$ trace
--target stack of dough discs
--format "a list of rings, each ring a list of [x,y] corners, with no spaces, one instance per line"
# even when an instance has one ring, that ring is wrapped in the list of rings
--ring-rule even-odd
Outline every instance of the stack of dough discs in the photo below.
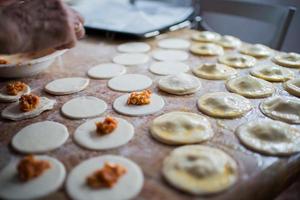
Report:
[[[196,43],[198,44],[193,44],[190,49],[191,52],[197,55],[204,56],[214,56],[223,55],[224,53],[223,48],[221,46],[211,43]]]
[[[217,33],[208,31],[202,31],[200,32],[195,33],[192,35],[192,39],[199,42],[214,42],[220,39],[221,37],[221,35]]]
[[[284,83],[284,87],[286,91],[287,91],[291,94],[295,96],[300,97],[300,78],[295,78],[297,79],[293,79],[288,81]]]
[[[162,75],[169,75],[181,73],[187,72],[189,70],[189,66],[186,64],[181,62],[167,61],[164,61],[160,62],[154,62],[149,68],[150,71],[155,74]]]
[[[35,199],[44,197],[58,190],[62,185],[66,176],[66,172],[65,168],[61,162],[54,158],[47,156],[35,156],[39,160],[44,160],[49,162],[52,168],[47,169],[42,175],[27,182],[20,181],[16,178],[18,177],[17,167],[19,160],[15,160],[9,163],[0,173],[0,199]]]
[[[247,122],[241,126],[236,130],[236,134],[243,144],[255,151],[266,154],[271,155],[278,156],[285,155],[289,155],[300,151],[300,132],[296,129],[285,123],[271,120],[267,119],[263,119],[263,120]]]
[[[127,42],[129,43],[125,43],[118,46],[117,48],[119,52],[128,53],[143,53],[147,52],[151,49],[150,45],[146,44],[148,43],[140,42]]]
[[[102,100],[92,96],[81,96],[83,97],[78,97],[71,100],[70,100],[63,105],[61,109],[62,114],[67,117],[73,119],[79,119],[95,117],[101,115],[107,108],[107,104]]]
[[[183,61],[187,60],[189,56],[187,52],[180,50],[157,50],[153,52],[153,58],[160,61]]]
[[[20,152],[25,153],[41,153],[50,151],[60,147],[65,143],[69,136],[67,128],[62,124],[55,122],[47,121],[40,122],[34,123],[20,130],[13,138],[11,143],[14,148]]]
[[[256,44],[252,45],[247,45],[243,46],[240,50],[241,53],[255,57],[259,58],[263,57],[267,57],[271,55],[272,52],[270,48],[264,45],[260,44]]]
[[[178,95],[183,95],[190,94],[194,93],[200,89],[201,85],[199,79],[191,75],[185,73],[181,73],[179,74],[171,75],[164,77],[159,80],[158,85],[159,89],[160,89],[168,93]]]
[[[65,95],[75,93],[83,90],[87,87],[89,83],[89,79],[85,78],[77,77],[72,77],[68,78],[64,78],[55,80],[49,83],[45,86],[45,91],[51,94],[56,95]]]
[[[55,100],[52,100],[45,97],[40,97],[40,102],[38,106],[38,107],[31,111],[26,112],[22,112],[19,107],[19,102],[16,102],[10,105],[3,110],[1,114],[2,117],[8,119],[16,121],[21,120],[37,117],[39,115],[44,111],[53,109],[54,106],[56,102]]]
[[[115,77],[108,81],[108,86],[110,89],[122,92],[130,92],[142,90],[149,88],[152,84],[152,80],[148,77],[144,75],[138,74],[124,74],[126,75],[122,75]]]
[[[220,63],[231,66],[231,67],[240,68],[246,68],[254,66],[256,62],[256,59],[253,57],[246,55],[235,54],[231,55],[227,54],[222,56],[218,59]]]
[[[241,43],[240,39],[237,38],[233,36],[225,35],[226,36],[222,36],[218,41],[215,42],[225,48],[238,48],[241,44]]]
[[[20,92],[16,95],[8,95],[6,92],[6,87],[2,87],[0,90],[0,102],[13,102],[18,101],[21,96],[27,94],[29,94],[31,91],[30,87],[27,85],[25,89],[26,90],[24,90]]]
[[[187,40],[179,38],[166,38],[168,39],[163,39],[158,42],[158,46],[161,48],[172,49],[188,49],[190,45],[190,42]]]
[[[213,63],[204,63],[192,69],[193,73],[197,76],[201,78],[213,80],[223,80],[228,79],[228,78],[237,74],[237,71],[233,68],[227,66],[223,64]]]
[[[226,88],[230,91],[241,95],[245,97],[252,98],[261,98],[269,96],[273,94],[275,90],[273,84],[262,79],[256,78],[252,76],[248,75],[244,76],[242,76],[236,77],[231,79],[226,82]]]
[[[126,94],[119,97],[115,100],[113,104],[113,108],[119,113],[130,116],[140,116],[147,115],[155,113],[159,111],[164,107],[165,103],[163,99],[163,98],[156,94],[152,94],[151,97],[150,104],[142,105],[128,105],[127,103],[128,97],[129,99],[130,94]]]
[[[160,116],[154,119],[151,125],[150,130],[153,137],[159,141],[168,144],[186,144],[197,143],[205,141],[213,137],[214,133],[208,120],[204,117],[200,115],[194,113],[186,112],[174,111],[176,112],[171,112]]]
[[[250,71],[251,75],[255,76],[262,79],[273,82],[282,82],[290,79],[294,77],[294,73],[290,70],[279,66],[273,65],[263,65],[254,68]]]
[[[236,94],[223,92],[216,92],[212,93],[209,93],[202,95],[198,101],[198,106],[199,110],[208,115],[213,117],[226,118],[233,118],[240,117],[252,109],[252,107],[250,101],[242,96]]]
[[[81,200],[96,200],[100,199],[109,200],[128,199],[132,199],[138,195],[141,190],[143,186],[144,179],[143,174],[140,168],[133,162],[123,157],[111,155],[107,155],[103,156],[95,157],[82,162],[71,171],[67,179],[66,184],[66,189],[68,193],[72,199]],[[86,178],[96,171],[102,168],[105,162],[113,163],[121,165],[127,169],[127,172],[122,176],[120,178],[114,187],[110,188],[92,189],[86,185]]]
[[[104,64],[100,64],[96,66],[95,66],[88,71],[88,76],[92,77],[90,78],[101,79],[109,79],[126,73],[126,69],[123,65],[112,63],[102,63]]]
[[[295,98],[289,97],[274,96],[267,99],[260,104],[260,108],[263,113],[267,116],[273,119],[278,120],[284,121],[290,123],[300,123],[300,100]]]
[[[236,182],[238,177],[238,168],[235,160],[223,151],[219,149],[201,145],[188,145],[174,149],[169,156],[164,159],[162,173],[168,182],[175,187],[186,192],[196,195],[201,195],[217,193],[226,190]]]
[[[300,54],[294,53],[283,53],[278,55],[274,57],[273,57],[272,61],[277,64],[286,67],[299,68],[300,66]]]
[[[117,64],[130,66],[141,65],[147,63],[149,60],[149,56],[147,54],[137,53],[123,53],[118,55],[113,58],[113,62]]]
[[[95,123],[104,121],[106,119],[103,117],[101,118],[95,118],[97,119],[90,120],[79,126],[76,130],[74,134],[74,140],[80,145],[88,149],[97,150],[112,149],[123,145],[130,141],[134,135],[134,129],[132,125],[124,119],[113,117],[117,120],[118,124],[117,123],[117,128],[110,133],[105,135],[98,135]]]

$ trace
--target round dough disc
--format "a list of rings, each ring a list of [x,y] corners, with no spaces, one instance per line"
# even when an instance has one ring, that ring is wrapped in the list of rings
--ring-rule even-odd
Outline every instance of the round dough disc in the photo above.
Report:
[[[250,74],[254,76],[268,81],[275,82],[283,82],[290,79],[294,77],[294,73],[290,70],[279,66],[273,65],[261,65],[263,66],[254,67],[250,72]]]
[[[130,94],[126,94],[119,97],[115,100],[113,104],[113,108],[119,113],[130,116],[140,116],[147,115],[155,113],[159,111],[164,107],[165,103],[162,97],[158,96],[159,95],[153,94],[151,96],[151,103],[146,105],[128,105],[127,103],[128,97],[129,99]]]
[[[0,90],[0,102],[13,102],[18,101],[21,96],[26,94],[30,94],[31,90],[29,86],[27,86],[25,90],[20,92],[16,95],[8,95],[6,92],[6,87],[2,87]]]
[[[221,37],[221,35],[217,33],[208,31],[200,31],[202,32],[198,32],[192,35],[192,39],[199,42],[214,42],[220,39]]]
[[[201,85],[199,79],[191,75],[183,73],[181,73],[179,74],[171,75],[164,77],[159,80],[158,85],[159,89],[160,89],[168,93],[178,95],[183,95],[190,94],[194,93],[200,89]]]
[[[261,112],[272,119],[284,121],[288,123],[300,123],[300,100],[296,98],[288,97],[276,96],[272,96],[267,99],[260,104],[260,108]]]
[[[276,156],[290,155],[300,151],[300,132],[296,129],[285,123],[279,121],[275,121],[267,119],[261,119],[258,121],[254,121],[248,122],[239,127],[236,131],[237,136],[244,145],[255,151],[265,154]]]
[[[198,107],[200,111],[208,115],[213,117],[226,118],[235,118],[240,117],[252,109],[252,106],[250,101],[244,97],[237,94],[222,92],[216,92],[212,93],[209,93],[202,95],[198,101]]]
[[[138,74],[127,74],[119,76],[118,76],[108,81],[108,86],[110,89],[122,92],[129,92],[143,90],[149,88],[152,84],[152,80],[148,77],[144,75]]]
[[[40,103],[37,108],[31,111],[27,112],[22,112],[19,107],[19,102],[16,102],[10,105],[3,110],[1,114],[2,117],[8,119],[16,121],[21,120],[37,117],[39,115],[44,111],[53,109],[54,106],[56,102],[55,100],[52,100],[45,97],[40,97]]]
[[[113,58],[113,62],[117,64],[124,65],[132,66],[137,65],[141,65],[147,63],[149,60],[149,56],[147,54],[137,53],[123,53],[118,55]]]
[[[77,77],[72,77],[68,78],[64,78],[55,80],[49,83],[45,86],[45,91],[51,94],[56,95],[63,95],[72,94],[83,90],[87,87],[89,83],[89,79],[85,78]]]
[[[237,38],[233,36],[227,35],[222,36],[218,41],[215,42],[225,48],[239,48],[237,47],[241,46],[241,42],[240,39]]]
[[[112,133],[105,135],[101,136],[97,134],[96,130],[96,126],[95,123],[100,121],[104,121],[105,117],[101,117],[103,118],[99,118],[91,120],[90,120],[79,126],[76,130],[74,134],[74,140],[80,145],[88,149],[97,150],[111,149],[114,148],[121,146],[127,143],[131,140],[134,135],[134,129],[132,125],[130,123],[123,119],[114,117],[118,122],[118,126],[117,127]]]
[[[164,61],[160,62],[156,62],[151,65],[149,69],[152,73],[160,75],[169,75],[181,73],[187,72],[189,70],[189,66],[186,64],[181,62],[167,61]]]
[[[92,96],[81,96],[83,97],[78,97],[68,101],[62,106],[61,111],[66,117],[73,119],[79,119],[95,117],[101,115],[107,108],[107,104],[102,100]]]
[[[286,91],[287,91],[291,94],[295,96],[300,97],[300,78],[295,78],[297,79],[293,79],[288,81],[284,83],[284,87]]]
[[[92,200],[107,199],[111,200],[128,199],[132,199],[139,194],[143,186],[144,179],[143,174],[141,170],[138,165],[131,161],[123,157],[111,155],[107,155],[103,156],[95,157],[82,162],[71,171],[67,179],[66,184],[66,188],[68,193],[72,199],[81,200]],[[109,162],[119,164],[123,166],[127,169],[127,173],[122,176],[118,181],[116,185],[112,188],[91,189],[85,184],[86,177],[90,175],[95,171],[102,168],[105,162]]]
[[[233,54],[226,54],[228,55],[224,55],[220,57],[219,57],[218,61],[223,64],[228,65],[235,68],[246,68],[254,66],[256,62],[256,59],[253,57],[247,55]]]
[[[151,49],[150,45],[146,44],[148,43],[140,42],[127,42],[129,43],[125,43],[118,46],[117,48],[119,52],[128,53],[143,53],[147,52]]]
[[[55,122],[47,121],[40,122],[34,123],[22,129],[13,137],[12,142],[12,146],[18,151],[24,153],[41,153],[50,151],[60,147],[65,143],[69,136],[67,128],[62,124]]]
[[[187,60],[189,56],[187,52],[180,50],[157,50],[155,51],[154,51],[152,56],[153,56],[154,59],[162,61],[183,61]]]
[[[62,163],[56,159],[48,156],[36,156],[36,159],[49,161],[52,167],[45,171],[42,175],[27,182],[22,182],[17,179],[17,165],[20,160],[15,160],[9,163],[0,173],[0,197],[4,199],[11,199],[9,200],[18,199],[35,199],[43,197],[48,195],[58,190],[63,184],[66,175],[66,171]]]
[[[214,63],[204,63],[192,69],[193,73],[197,76],[201,78],[212,80],[223,80],[228,79],[228,78],[237,74],[237,72],[235,69],[222,64]]]
[[[186,112],[174,111],[176,112],[170,112],[160,116],[154,119],[151,125],[150,130],[153,137],[159,141],[163,143],[170,144],[186,144],[197,143],[205,141],[213,137],[214,133],[212,129],[209,121],[204,117],[200,115],[194,113]]]
[[[191,52],[197,55],[204,56],[214,56],[223,55],[224,53],[223,48],[221,46],[211,43],[195,43],[197,44],[193,44],[190,49]]]
[[[162,171],[163,175],[170,184],[179,189],[192,194],[197,195],[211,194],[220,192],[226,190],[236,182],[238,177],[238,168],[235,160],[222,150],[202,145],[189,145],[177,148],[171,152],[171,154],[164,159]]]
[[[255,57],[259,58],[266,57],[270,56],[272,52],[270,48],[264,45],[260,44],[254,44],[252,45],[247,45],[243,46],[240,50],[241,53]]]
[[[256,78],[252,76],[248,75],[244,76],[242,76],[236,77],[231,79],[226,82],[226,88],[230,91],[241,95],[245,97],[252,98],[261,98],[269,96],[273,94],[275,90],[273,84],[262,79]]]
[[[295,68],[299,68],[300,66],[300,54],[294,53],[282,53],[278,55],[277,55],[274,57],[273,57],[272,61],[277,64],[281,66]]]
[[[88,71],[88,76],[92,78],[99,79],[109,79],[126,73],[126,68],[122,65],[117,64],[113,63],[102,63],[104,64],[100,64],[92,68]]]
[[[187,40],[179,38],[166,38],[168,39],[163,39],[159,41],[158,40],[158,45],[160,48],[173,49],[188,49],[190,45],[190,42]]]

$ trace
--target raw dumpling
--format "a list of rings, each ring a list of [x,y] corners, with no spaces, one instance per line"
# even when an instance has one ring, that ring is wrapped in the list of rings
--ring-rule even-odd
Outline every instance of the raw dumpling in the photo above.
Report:
[[[294,53],[283,53],[278,55],[274,57],[273,57],[272,61],[277,64],[286,67],[299,68],[300,66],[300,54]]]
[[[222,64],[214,63],[205,63],[196,67],[192,70],[195,75],[201,78],[215,80],[223,80],[228,78],[238,73],[237,72],[235,69]]]
[[[192,39],[196,41],[203,42],[214,42],[220,39],[221,38],[220,34],[214,32],[206,31],[203,31],[195,33],[192,35]]]
[[[260,44],[255,44],[251,45],[249,44],[250,45],[246,45],[240,49],[240,52],[244,54],[259,58],[264,57],[266,57],[270,56],[272,52],[270,48],[264,45]]]
[[[300,78],[295,78],[297,79],[293,79],[288,81],[284,83],[284,87],[286,91],[287,91],[291,94],[295,96],[300,97]]]
[[[220,45],[225,48],[236,48],[240,46],[241,44],[241,43],[240,39],[237,38],[233,36],[227,35],[225,35],[221,37],[216,43]]]
[[[260,66],[253,68],[250,72],[250,74],[258,78],[273,82],[282,82],[290,79],[293,78],[294,74],[292,71],[282,67],[274,65],[262,65],[264,66]]]
[[[224,55],[222,56],[218,59],[220,63],[231,66],[231,67],[240,68],[246,68],[254,66],[256,62],[256,59],[253,57],[245,55],[235,54],[231,54],[233,55]]]
[[[223,55],[224,53],[223,48],[221,46],[211,43],[199,43],[192,45],[190,49],[191,52],[197,55],[204,56],[212,56]]]

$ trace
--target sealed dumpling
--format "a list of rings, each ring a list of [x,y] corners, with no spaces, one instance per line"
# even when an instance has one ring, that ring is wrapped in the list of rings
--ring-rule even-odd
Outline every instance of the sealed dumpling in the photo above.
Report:
[[[226,54],[228,55],[224,55],[220,57],[219,57],[218,61],[223,64],[228,65],[235,68],[246,68],[254,66],[256,62],[256,59],[254,57],[246,55],[234,54]]]
[[[211,43],[199,43],[192,45],[190,49],[191,52],[197,55],[204,56],[213,56],[222,55],[224,52],[222,47],[218,45]]]
[[[220,34],[214,32],[206,31],[199,31],[201,32],[197,32],[192,35],[192,39],[199,42],[214,42],[220,39],[221,38]]]
[[[287,91],[291,94],[295,96],[300,97],[300,78],[295,78],[297,79],[293,79],[288,81],[284,83],[284,87],[286,91]]]
[[[272,51],[270,48],[264,45],[260,44],[252,44],[254,45],[248,44],[250,45],[244,45],[240,50],[241,53],[255,57],[259,58],[263,57],[267,57],[271,55]]]
[[[221,37],[216,43],[220,45],[225,48],[236,48],[240,46],[241,45],[241,41],[240,39],[233,36],[227,35],[225,35]]]
[[[294,74],[291,70],[279,66],[273,65],[261,65],[263,66],[254,67],[250,72],[250,74],[258,78],[273,82],[282,82],[290,79],[293,78]]]
[[[203,63],[196,67],[192,70],[195,75],[201,78],[213,80],[223,80],[227,79],[232,76],[233,76],[238,73],[237,72],[235,69],[225,65],[217,63]]]
[[[282,53],[278,55],[274,57],[273,57],[272,61],[277,64],[281,66],[288,67],[296,68],[300,67],[300,54],[294,53]]]

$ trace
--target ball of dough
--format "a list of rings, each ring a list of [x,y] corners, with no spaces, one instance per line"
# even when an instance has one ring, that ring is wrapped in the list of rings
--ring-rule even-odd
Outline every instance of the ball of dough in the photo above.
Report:
[[[248,45],[244,45],[240,50],[241,53],[255,57],[259,58],[266,57],[270,56],[272,52],[272,50],[268,47],[264,45],[260,44],[250,44]]]
[[[226,54],[228,55],[224,55],[220,57],[219,57],[218,61],[223,64],[228,65],[235,68],[246,68],[254,66],[256,62],[256,59],[253,57],[247,55],[233,54]]]
[[[250,74],[258,78],[273,82],[282,82],[290,79],[294,77],[294,73],[290,70],[279,66],[273,65],[261,65],[263,66],[254,67],[250,72]]]
[[[192,39],[199,42],[214,42],[220,39],[221,37],[221,35],[217,33],[208,31],[202,31],[200,32],[195,33],[192,35]]]
[[[300,78],[295,78],[297,79],[293,79],[288,81],[284,83],[283,83],[285,90],[289,92],[291,94],[295,96],[300,97]]]
[[[300,66],[300,54],[294,53],[281,53],[281,54],[274,56],[272,60],[275,63],[281,66],[295,68],[299,68]]]
[[[227,35],[222,36],[219,40],[218,40],[215,42],[225,48],[238,48],[241,44],[241,40],[233,36]]]
[[[215,80],[223,80],[228,79],[228,78],[237,74],[237,71],[233,68],[230,67],[223,64],[213,63],[204,63],[192,69],[193,73],[197,76],[204,79]]]

